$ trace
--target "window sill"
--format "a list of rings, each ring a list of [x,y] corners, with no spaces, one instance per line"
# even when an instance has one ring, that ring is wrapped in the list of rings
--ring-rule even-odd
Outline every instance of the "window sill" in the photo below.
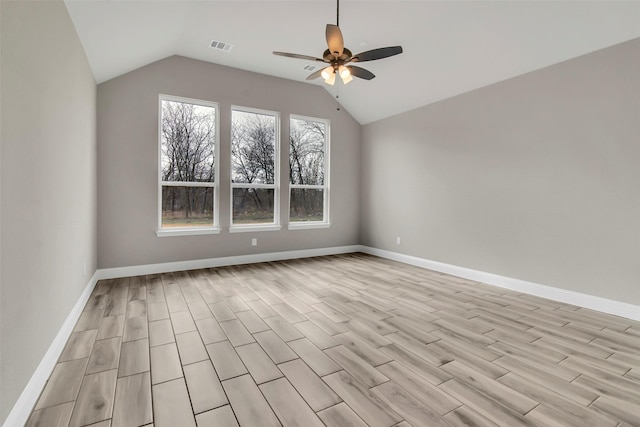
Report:
[[[331,224],[323,222],[296,222],[288,224],[288,230],[299,230],[316,229],[320,229],[329,228]]]
[[[221,230],[218,228],[207,227],[209,228],[178,229],[162,229],[156,230],[156,237],[172,237],[181,236],[202,235],[206,235],[219,234]]]
[[[229,228],[229,233],[255,232],[272,231],[280,231],[282,227],[279,225],[245,225],[247,226],[240,225],[236,225]]]

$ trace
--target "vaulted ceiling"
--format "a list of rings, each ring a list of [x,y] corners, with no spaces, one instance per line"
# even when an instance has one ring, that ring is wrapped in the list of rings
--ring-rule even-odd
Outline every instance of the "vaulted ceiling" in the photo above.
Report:
[[[338,82],[332,88],[319,79],[308,84],[323,85],[360,123],[364,124],[444,99],[625,41],[640,37],[640,1],[423,1],[341,0],[340,5],[340,23],[346,46],[354,53],[385,46],[402,45],[405,53],[394,57],[360,64],[378,76],[370,81],[357,79],[345,86]],[[66,4],[85,50],[96,80],[100,83],[162,58],[178,55],[302,82],[311,73],[303,67],[320,63],[274,56],[271,51],[284,51],[320,57],[326,48],[324,32],[326,23],[336,23],[336,2],[332,0],[258,1],[233,0],[229,1],[66,0]],[[212,39],[232,44],[232,49],[226,52],[210,48]]]

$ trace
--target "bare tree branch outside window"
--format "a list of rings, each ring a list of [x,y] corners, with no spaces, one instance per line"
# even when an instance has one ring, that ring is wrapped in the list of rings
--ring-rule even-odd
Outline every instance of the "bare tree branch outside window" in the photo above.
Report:
[[[327,125],[324,121],[310,120],[291,118],[290,123],[289,174],[291,187],[290,200],[290,222],[305,221],[323,221],[326,192],[325,177],[326,170],[325,165],[325,155],[327,139]]]
[[[161,123],[160,128],[161,154],[162,206],[162,227],[178,227],[213,226],[213,206],[215,191],[215,172],[216,108],[177,101],[161,100]]]
[[[232,110],[231,159],[233,191],[233,214],[232,223],[237,224],[244,224],[275,223],[275,214],[276,158],[276,117],[272,115],[236,110]]]

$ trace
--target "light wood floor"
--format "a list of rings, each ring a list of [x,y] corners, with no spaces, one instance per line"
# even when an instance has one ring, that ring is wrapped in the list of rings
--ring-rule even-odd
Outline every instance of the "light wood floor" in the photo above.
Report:
[[[27,426],[144,426],[168,427],[210,426],[467,426],[640,426],[640,323],[622,318],[522,294],[361,254],[345,255],[99,281],[32,414]]]

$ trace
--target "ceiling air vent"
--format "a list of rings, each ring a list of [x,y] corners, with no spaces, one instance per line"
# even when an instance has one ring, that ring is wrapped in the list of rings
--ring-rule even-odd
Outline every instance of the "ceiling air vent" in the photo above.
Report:
[[[233,47],[233,45],[229,43],[224,42],[215,40],[210,41],[210,47],[224,52],[229,52]]]
[[[314,65],[307,65],[302,68],[302,69],[306,71],[315,71],[318,67]]]

